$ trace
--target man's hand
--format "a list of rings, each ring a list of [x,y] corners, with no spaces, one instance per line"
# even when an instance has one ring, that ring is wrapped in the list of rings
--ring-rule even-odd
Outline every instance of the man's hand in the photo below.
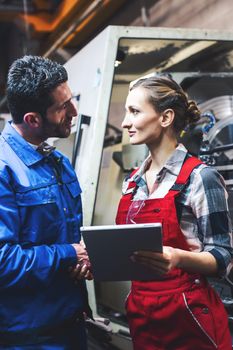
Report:
[[[83,243],[81,241],[78,245],[77,243],[72,244],[76,252],[77,258],[78,258],[78,262],[76,266],[69,269],[70,273],[70,276],[76,280],[85,279],[91,280],[93,277],[91,270],[91,266],[87,252],[85,247]]]
[[[93,279],[93,275],[92,275],[90,263],[84,263],[84,262],[81,264],[78,263],[75,267],[71,267],[69,271],[70,271],[70,277],[76,280],[84,279],[91,280]]]
[[[78,258],[78,262],[82,262],[84,260],[89,260],[87,252],[85,246],[83,242],[78,243],[80,244],[76,243],[73,243],[72,245],[76,252],[77,258]]]

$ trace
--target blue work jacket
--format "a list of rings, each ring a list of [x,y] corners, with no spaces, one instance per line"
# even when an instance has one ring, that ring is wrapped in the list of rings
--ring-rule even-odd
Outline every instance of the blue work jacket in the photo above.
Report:
[[[77,284],[69,275],[68,268],[77,264],[76,252],[70,243],[80,242],[80,228],[82,220],[81,190],[76,175],[67,158],[57,151],[48,156],[43,156],[21,137],[8,122],[0,137],[0,334],[12,335],[23,332],[29,333],[52,326],[58,325],[72,317],[84,307],[83,289],[86,283],[82,281]]]

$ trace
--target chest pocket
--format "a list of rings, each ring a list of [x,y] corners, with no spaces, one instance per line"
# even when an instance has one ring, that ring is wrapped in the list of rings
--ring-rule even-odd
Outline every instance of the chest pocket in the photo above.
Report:
[[[55,197],[52,192],[50,187],[46,187],[42,188],[36,189],[31,189],[27,191],[23,192],[16,192],[16,201],[18,206],[20,207],[24,206],[28,206],[43,205],[49,203],[54,203],[55,201]]]
[[[56,198],[56,193],[53,185],[40,188],[35,188],[25,191],[18,191],[15,196],[20,218],[20,240],[26,244],[46,244],[59,243],[60,231],[61,233],[63,222],[62,224],[61,214],[58,201]]]
[[[74,198],[78,197],[81,193],[81,189],[79,184],[77,180],[75,180],[71,182],[66,184],[66,186],[71,196]]]

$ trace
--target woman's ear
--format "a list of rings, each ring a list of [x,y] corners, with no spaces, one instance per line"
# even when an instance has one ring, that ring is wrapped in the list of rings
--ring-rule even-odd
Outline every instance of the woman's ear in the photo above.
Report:
[[[34,128],[38,128],[41,124],[41,119],[42,121],[40,114],[35,112],[29,112],[24,115],[24,123],[28,125],[29,127]]]
[[[161,115],[161,126],[163,127],[167,127],[171,125],[172,125],[173,122],[175,117],[175,114],[173,109],[167,109],[163,111]]]

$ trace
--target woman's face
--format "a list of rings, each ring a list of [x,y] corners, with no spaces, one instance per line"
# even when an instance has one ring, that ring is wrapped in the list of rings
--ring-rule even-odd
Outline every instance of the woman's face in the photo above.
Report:
[[[128,96],[127,96],[125,108],[126,108],[126,114],[124,119],[122,123],[122,127],[128,129],[131,144],[145,144],[149,145],[158,143],[161,137],[163,132],[163,128],[161,125],[162,118],[162,114],[155,111],[153,107],[148,101],[148,94],[147,90],[141,87],[137,87],[129,92]]]

